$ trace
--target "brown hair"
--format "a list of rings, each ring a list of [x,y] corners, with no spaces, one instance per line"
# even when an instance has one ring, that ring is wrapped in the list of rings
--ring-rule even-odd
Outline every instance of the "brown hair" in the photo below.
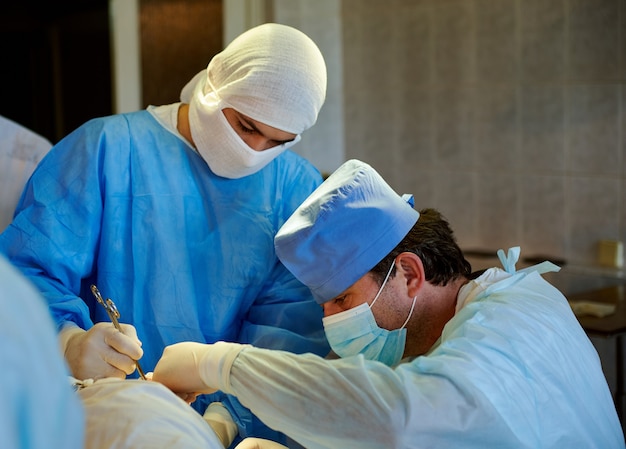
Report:
[[[419,219],[400,243],[370,271],[380,286],[394,259],[402,252],[411,252],[419,256],[423,263],[426,280],[434,285],[445,286],[449,282],[461,277],[469,277],[471,273],[471,265],[465,258],[457,243],[453,232],[447,221],[439,211],[431,208],[421,209]],[[395,276],[395,267],[391,275]]]

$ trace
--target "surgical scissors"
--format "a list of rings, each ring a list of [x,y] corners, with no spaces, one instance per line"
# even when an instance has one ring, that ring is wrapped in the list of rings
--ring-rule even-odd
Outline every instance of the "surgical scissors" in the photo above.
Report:
[[[96,286],[92,284],[90,287],[92,292],[98,303],[100,303],[105,309],[108,315],[114,326],[118,331],[123,332],[119,323],[120,314],[115,304],[112,299],[108,298],[104,300],[101,294]],[[146,380],[146,377],[138,361],[134,361],[136,362],[136,367],[141,379]]]

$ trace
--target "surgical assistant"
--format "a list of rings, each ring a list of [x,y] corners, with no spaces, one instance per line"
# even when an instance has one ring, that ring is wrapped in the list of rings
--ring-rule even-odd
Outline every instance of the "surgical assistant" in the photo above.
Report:
[[[311,355],[296,356],[276,351],[266,351],[219,342],[207,363],[220,369],[207,378],[207,384],[233,394],[270,426],[281,430],[307,448],[416,448],[435,447],[486,448],[554,448],[577,447],[603,449],[624,447],[622,434],[596,352],[572,318],[553,318],[570,315],[565,300],[537,274],[509,275],[495,267],[467,287],[459,298],[459,311],[446,327],[441,340],[428,355],[399,364],[394,370],[379,362],[365,360],[362,356],[330,361]]]
[[[273,244],[274,234],[302,201],[322,182],[319,172],[303,158],[288,150],[314,122],[325,98],[326,74],[323,57],[313,42],[298,30],[279,24],[265,24],[244,33],[216,56],[186,90],[184,102],[89,121],[59,142],[41,162],[26,187],[12,223],[0,237],[0,249],[37,286],[47,300],[60,333],[94,329],[94,323],[106,322],[107,331],[114,332],[104,309],[94,302],[88,287],[94,283],[105,297],[113,299],[125,323],[133,325],[137,335],[122,342],[136,347],[143,368],[152,370],[166,345],[185,340],[202,342],[233,341],[296,352],[311,352],[322,355],[329,351],[321,323],[322,313],[309,292],[277,259]],[[201,413],[208,402],[224,400],[244,436],[273,434],[233,400],[216,394],[194,404]],[[89,370],[88,362],[69,363],[76,378],[100,377]],[[262,148],[251,149],[250,139],[263,140]],[[67,354],[71,340],[63,342]],[[75,374],[84,367],[86,375]]]
[[[504,268],[492,268],[475,276],[456,243],[445,219],[434,209],[417,211],[391,189],[368,164],[349,160],[324,182],[281,228],[275,240],[277,252],[284,264],[310,288],[325,312],[324,322],[329,344],[342,358],[331,361],[311,354],[298,355],[224,342],[208,345],[181,343],[167,348],[152,377],[181,392],[219,389],[234,395],[271,427],[281,430],[306,448],[377,448],[552,449],[573,448],[624,449],[624,437],[598,355],[562,294],[540,276],[543,271],[559,269],[550,262],[516,271],[520,248],[498,253]],[[192,360],[197,362],[196,370],[190,368]]]

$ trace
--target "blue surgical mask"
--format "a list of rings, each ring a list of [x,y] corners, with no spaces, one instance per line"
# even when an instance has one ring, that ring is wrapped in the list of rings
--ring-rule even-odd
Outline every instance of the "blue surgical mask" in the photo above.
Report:
[[[406,342],[406,331],[405,327],[411,317],[416,301],[414,297],[411,310],[407,319],[400,329],[390,331],[379,327],[372,312],[371,308],[379,297],[387,281],[396,261],[391,266],[383,283],[371,305],[364,303],[351,309],[323,318],[323,323],[327,339],[334,352],[342,358],[354,355],[361,354],[368,360],[377,360],[389,366],[394,366],[401,360]]]

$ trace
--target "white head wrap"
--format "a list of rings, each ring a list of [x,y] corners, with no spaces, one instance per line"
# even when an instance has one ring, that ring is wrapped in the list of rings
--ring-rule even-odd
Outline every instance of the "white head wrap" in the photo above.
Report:
[[[259,170],[285,150],[300,140],[300,134],[314,124],[325,99],[326,85],[326,69],[323,57],[315,43],[303,33],[293,28],[283,25],[268,23],[254,28],[237,37],[227,48],[213,58],[205,71],[199,73],[181,90],[181,101],[190,103],[189,118],[191,134],[198,151],[216,174],[230,178],[246,176]],[[229,106],[252,119],[285,132],[297,134],[293,141],[260,152],[250,149],[228,125],[221,111]]]
[[[322,55],[315,43],[307,36],[297,29],[281,24],[267,23],[248,30],[236,38],[220,53],[213,57],[206,70],[199,73],[181,91],[181,100],[186,103],[191,102],[193,91],[199,81],[203,86],[203,91],[205,95],[215,92],[219,98],[239,112],[259,122],[289,133],[300,134],[314,124],[325,99],[326,89],[326,66]]]

